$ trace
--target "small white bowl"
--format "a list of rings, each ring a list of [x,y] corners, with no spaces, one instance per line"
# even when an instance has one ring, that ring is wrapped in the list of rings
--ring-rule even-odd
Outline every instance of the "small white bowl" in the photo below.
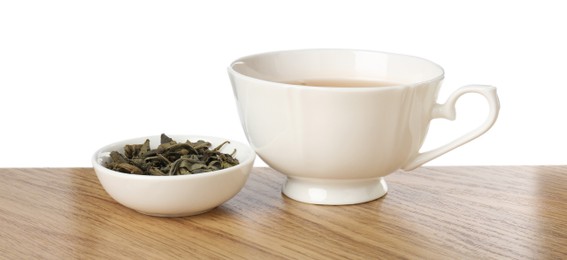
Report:
[[[108,194],[119,203],[146,215],[165,217],[177,217],[194,215],[206,212],[229,200],[241,190],[246,182],[253,165],[255,154],[251,148],[239,142],[217,137],[185,135],[169,135],[172,139],[178,142],[204,140],[210,142],[214,148],[226,140],[231,142],[223,146],[221,152],[230,154],[236,149],[235,157],[239,160],[239,164],[229,168],[212,172],[187,175],[165,176],[155,176],[128,174],[108,169],[103,165],[110,157],[110,151],[117,151],[122,152],[125,144],[140,144],[149,139],[152,148],[156,148],[160,143],[160,135],[130,139],[118,142],[102,147],[92,156],[92,164],[100,182]]]

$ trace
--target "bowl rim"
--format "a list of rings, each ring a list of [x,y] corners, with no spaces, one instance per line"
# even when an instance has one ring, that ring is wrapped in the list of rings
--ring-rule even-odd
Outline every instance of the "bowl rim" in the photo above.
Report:
[[[117,177],[133,179],[160,180],[160,181],[169,180],[192,179],[206,178],[218,175],[222,175],[241,168],[248,167],[255,159],[256,155],[254,150],[250,146],[238,141],[226,138],[204,135],[174,134],[168,134],[169,137],[177,141],[180,139],[199,139],[211,142],[210,139],[223,140],[228,141],[232,144],[239,146],[239,149],[244,148],[246,156],[243,161],[240,161],[238,165],[233,166],[229,168],[218,170],[201,174],[173,175],[160,176],[148,175],[142,175],[123,173],[107,168],[99,162],[103,153],[109,153],[111,147],[130,142],[134,143],[140,140],[155,138],[159,138],[159,135],[155,135],[143,136],[121,140],[105,145],[100,148],[92,155],[91,160],[93,167],[97,173],[102,173]]]

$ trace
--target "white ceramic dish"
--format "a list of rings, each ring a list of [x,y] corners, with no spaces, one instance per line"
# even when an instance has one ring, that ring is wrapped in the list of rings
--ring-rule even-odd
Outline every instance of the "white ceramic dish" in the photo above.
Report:
[[[124,145],[142,143],[148,138],[153,149],[160,143],[160,135],[130,139],[118,142],[100,148],[92,157],[92,164],[99,180],[108,194],[119,203],[146,215],[165,217],[175,217],[195,215],[206,212],[229,200],[241,190],[246,182],[253,165],[255,154],[247,145],[231,140],[229,144],[224,145],[220,152],[231,153],[234,149],[238,150],[234,156],[241,162],[233,167],[213,172],[189,175],[171,176],[154,176],[127,174],[111,170],[103,166],[104,162],[109,159],[110,151],[118,151],[123,152]],[[183,142],[188,139],[192,141],[203,140],[210,142],[213,147],[229,139],[205,136],[179,135],[169,135],[174,141]]]

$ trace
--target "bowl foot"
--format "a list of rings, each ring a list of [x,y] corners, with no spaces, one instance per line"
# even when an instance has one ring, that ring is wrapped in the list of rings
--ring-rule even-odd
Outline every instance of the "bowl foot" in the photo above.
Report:
[[[305,203],[327,205],[342,205],[355,204],[367,202],[377,199],[385,195],[388,189],[385,180],[381,177],[372,179],[354,180],[336,180],[314,179],[288,177],[281,192],[290,198]]]
[[[210,211],[214,208],[210,208],[212,209],[208,209],[200,211],[183,213],[176,214],[158,213],[152,213],[148,212],[136,211],[138,212],[145,215],[156,217],[165,217],[169,218],[176,217],[184,217],[197,215],[205,213]]]

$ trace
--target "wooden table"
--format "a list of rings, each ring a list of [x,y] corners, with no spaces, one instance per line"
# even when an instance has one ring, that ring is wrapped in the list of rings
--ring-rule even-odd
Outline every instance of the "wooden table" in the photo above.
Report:
[[[149,259],[194,258],[267,259],[375,259],[379,258],[478,259],[567,259],[567,166],[550,166],[530,167],[517,166],[513,167],[432,167],[420,168],[410,173],[398,172],[386,177],[390,190],[386,197],[364,204],[345,206],[315,206],[294,201],[282,195],[280,191],[284,179],[282,175],[268,168],[255,168],[246,186],[236,197],[210,212],[192,217],[178,218],[162,218],[146,216],[119,205],[105,193],[91,168],[0,169],[0,258],[14,259],[121,258]]]

